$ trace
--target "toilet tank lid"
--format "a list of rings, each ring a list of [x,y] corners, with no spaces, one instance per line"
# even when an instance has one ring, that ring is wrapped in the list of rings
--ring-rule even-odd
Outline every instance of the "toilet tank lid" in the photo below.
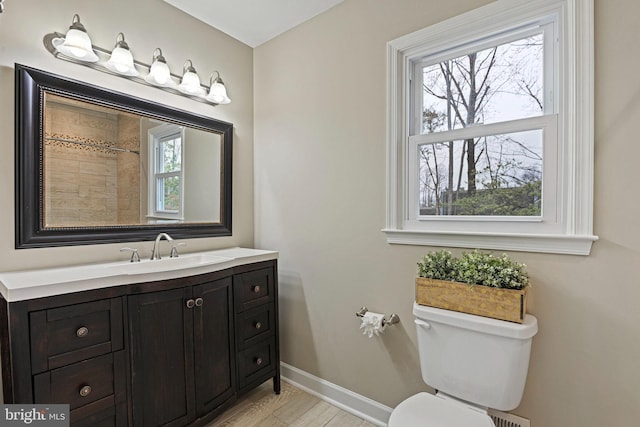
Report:
[[[430,321],[454,326],[469,330],[511,338],[525,340],[533,337],[538,332],[537,320],[533,315],[526,314],[522,324],[501,320],[433,307],[421,305],[414,302],[413,313],[416,317],[428,322]]]

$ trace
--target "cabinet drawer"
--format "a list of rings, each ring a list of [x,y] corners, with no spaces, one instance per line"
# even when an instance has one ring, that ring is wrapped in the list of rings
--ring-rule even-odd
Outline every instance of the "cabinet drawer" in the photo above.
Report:
[[[47,403],[69,403],[72,418],[83,418],[96,411],[101,411],[114,406],[125,397],[123,376],[125,371],[124,350],[117,353],[108,354],[87,360],[71,365],[45,372],[34,376],[34,397],[36,402]]]
[[[32,368],[34,373],[43,372],[103,354],[123,349],[122,303],[120,298],[115,298],[34,312],[30,314],[30,332]]]
[[[265,268],[245,273],[238,274],[234,276],[234,293],[236,304],[236,311],[240,312],[270,302],[274,300],[274,274],[272,268]]]
[[[275,339],[268,340],[239,352],[239,382],[240,388],[258,381],[263,381],[274,375],[276,371],[276,365]]]
[[[70,417],[71,424],[75,427],[109,427],[128,426],[126,401],[116,405],[112,405],[113,395],[88,405],[86,405],[71,412]]]
[[[275,316],[273,304],[268,304],[257,308],[243,312],[237,315],[237,323],[238,344],[240,348],[246,348],[266,338],[275,334]]]

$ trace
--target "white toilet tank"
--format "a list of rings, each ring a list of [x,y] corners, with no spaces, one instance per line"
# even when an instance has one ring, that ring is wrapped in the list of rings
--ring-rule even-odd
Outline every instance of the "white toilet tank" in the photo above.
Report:
[[[507,411],[514,409],[520,404],[527,376],[532,338],[537,332],[537,318],[527,314],[522,324],[515,323],[420,305],[414,303],[413,311],[416,323],[422,376],[426,384],[441,392],[477,405]]]

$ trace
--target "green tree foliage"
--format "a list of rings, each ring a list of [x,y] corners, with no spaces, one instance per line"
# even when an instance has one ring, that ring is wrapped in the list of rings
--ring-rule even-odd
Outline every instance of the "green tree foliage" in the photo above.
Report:
[[[541,205],[540,201],[541,193],[541,181],[537,180],[533,182],[526,183],[520,187],[501,188],[497,187],[494,188],[490,187],[484,190],[478,190],[472,195],[461,197],[454,202],[454,207],[456,215],[477,215],[500,216],[541,216]]]

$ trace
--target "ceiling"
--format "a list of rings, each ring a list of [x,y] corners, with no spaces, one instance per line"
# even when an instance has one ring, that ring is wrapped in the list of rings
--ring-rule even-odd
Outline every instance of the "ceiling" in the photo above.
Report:
[[[255,47],[288,30],[304,22],[342,2],[344,0],[163,0],[167,3],[252,47]]]

